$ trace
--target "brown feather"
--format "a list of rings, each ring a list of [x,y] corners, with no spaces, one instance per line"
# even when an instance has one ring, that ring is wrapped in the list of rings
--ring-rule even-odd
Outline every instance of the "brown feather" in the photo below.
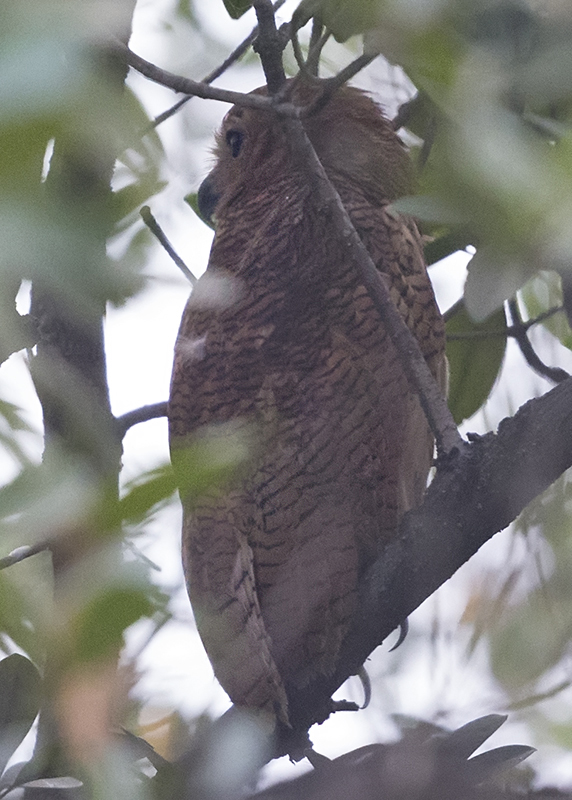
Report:
[[[433,454],[433,441],[416,396],[411,391],[394,348],[345,250],[332,234],[285,139],[280,121],[269,113],[234,107],[226,117],[216,145],[217,163],[203,187],[216,216],[216,233],[208,266],[185,310],[176,347],[169,415],[172,449],[184,447],[207,425],[237,420],[257,432],[250,461],[227,485],[200,496],[184,497],[183,555],[188,586],[199,629],[218,679],[236,704],[265,709],[288,722],[288,697],[318,673],[331,674],[355,607],[359,579],[384,542],[394,535],[403,513],[421,500]],[[305,128],[377,267],[389,277],[391,294],[441,385],[445,382],[444,328],[426,271],[420,236],[414,224],[388,209],[389,201],[408,189],[411,175],[407,152],[373,101],[356,89],[343,88],[319,114],[306,120]],[[238,133],[241,147],[235,157],[228,141],[228,132]],[[295,100],[311,100],[313,90],[301,87]],[[225,287],[217,303],[209,286]]]

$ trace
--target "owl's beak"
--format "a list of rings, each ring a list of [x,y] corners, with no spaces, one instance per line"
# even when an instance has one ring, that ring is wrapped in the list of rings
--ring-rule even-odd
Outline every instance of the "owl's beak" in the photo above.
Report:
[[[197,201],[199,210],[202,217],[207,224],[213,227],[213,217],[215,210],[220,198],[220,193],[217,192],[214,186],[210,175],[204,179],[199,188],[197,196]]]

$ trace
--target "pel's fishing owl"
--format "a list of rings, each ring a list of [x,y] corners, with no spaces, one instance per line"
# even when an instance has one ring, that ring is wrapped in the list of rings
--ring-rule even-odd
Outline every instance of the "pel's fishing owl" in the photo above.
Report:
[[[265,709],[289,725],[289,701],[315,676],[332,673],[355,607],[358,583],[384,543],[395,535],[403,513],[421,501],[432,459],[433,440],[416,396],[409,386],[396,351],[362,283],[350,253],[338,237],[289,146],[282,122],[274,113],[236,106],[226,116],[216,142],[216,164],[198,192],[203,214],[215,220],[216,232],[206,273],[197,284],[186,307],[177,340],[169,412],[171,445],[175,467],[180,470],[184,511],[183,556],[188,589],[200,634],[218,679],[236,705]],[[391,294],[439,383],[445,380],[444,329],[425,267],[421,238],[414,224],[388,207],[392,200],[409,191],[411,171],[407,150],[373,100],[355,88],[341,88],[318,113],[303,118],[305,130],[379,271],[388,277]],[[222,450],[230,430],[229,448],[240,434],[249,445],[248,458],[220,484],[202,488],[184,471],[185,455],[213,439]],[[297,87],[292,101],[304,105],[314,100],[314,89]]]

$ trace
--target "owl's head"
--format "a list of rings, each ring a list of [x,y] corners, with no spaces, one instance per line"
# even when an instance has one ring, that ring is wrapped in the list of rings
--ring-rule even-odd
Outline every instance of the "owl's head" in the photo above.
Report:
[[[345,86],[336,91],[318,111],[303,117],[303,125],[328,175],[340,193],[360,192],[374,205],[393,200],[409,192],[412,186],[412,168],[407,150],[378,105],[366,94],[357,88]],[[217,135],[215,150],[216,164],[199,189],[199,207],[205,219],[220,216],[232,205],[254,199],[269,187],[279,187],[284,179],[301,172],[292,153],[284,123],[272,110],[259,110],[236,105],[228,112]],[[291,102],[301,107],[311,107],[324,89],[318,84],[292,83]],[[263,86],[254,93],[265,94],[267,89]]]

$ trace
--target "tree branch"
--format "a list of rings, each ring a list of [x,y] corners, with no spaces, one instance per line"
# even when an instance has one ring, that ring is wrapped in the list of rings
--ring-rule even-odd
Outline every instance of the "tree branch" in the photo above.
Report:
[[[428,490],[423,505],[404,516],[398,536],[384,547],[383,551],[364,579],[360,592],[359,607],[343,646],[335,675],[314,680],[302,692],[296,691],[296,706],[289,710],[295,727],[305,731],[314,723],[324,720],[331,711],[330,697],[350,675],[356,674],[366,658],[410,614],[476,552],[487,541],[513,521],[526,505],[555,481],[572,463],[572,380],[566,380],[542,397],[529,401],[511,418],[502,420],[497,434],[490,433],[466,445],[458,458],[440,468]],[[281,744],[278,754],[289,749],[288,737]]]
[[[38,340],[38,333],[35,326],[34,321],[29,315],[21,315],[14,309],[9,310],[4,316],[3,321],[3,340],[0,344],[0,364],[4,363],[11,355],[24,349],[34,347]]]
[[[513,328],[517,329],[514,335],[522,354],[529,366],[541,376],[555,383],[563,381],[570,377],[569,373],[558,367],[551,367],[545,364],[537,354],[527,336],[527,332],[523,327],[523,321],[518,306],[518,301],[514,298],[509,301],[508,305],[513,323]]]
[[[251,32],[229,55],[222,63],[202,79],[201,83],[209,85],[219,77],[243,55],[253,43],[258,35],[259,29],[256,25]],[[152,122],[150,128],[153,129],[170,117],[191,99],[193,95],[187,95],[161,114],[156,117]],[[287,1],[285,0],[278,0],[272,5],[275,12]]]
[[[376,58],[378,54],[362,54],[332,77],[325,80],[324,82],[327,88],[326,94],[330,95],[340,87],[349,81]]]
[[[551,308],[534,318],[511,325],[502,330],[496,330],[468,331],[455,334],[447,334],[447,341],[456,341],[476,339],[499,338],[497,337],[508,338],[517,338],[528,331],[532,327],[542,322],[557,313],[562,313],[565,309],[561,306],[557,306]],[[443,314],[446,321],[447,321],[447,314]]]
[[[41,552],[49,550],[51,546],[51,542],[44,541],[32,546],[20,546],[4,557],[0,558],[0,571],[14,565]]]
[[[527,402],[515,415],[502,421],[497,432],[474,438],[453,462],[447,462],[439,468],[422,505],[404,516],[398,535],[386,545],[364,578],[359,593],[358,608],[343,645],[335,674],[314,679],[302,692],[298,687],[289,711],[294,730],[282,730],[269,758],[287,754],[301,758],[308,746],[306,731],[315,723],[323,722],[333,710],[331,696],[350,676],[355,675],[368,656],[428,597],[478,551],[481,546],[515,519],[528,503],[549,487],[572,463],[572,378],[561,383],[545,395]],[[234,708],[214,723],[209,736],[216,738],[218,729],[225,730]]]
[[[276,27],[275,18],[275,12],[271,0],[254,0],[253,4],[258,22],[258,35],[252,47],[259,55],[265,76],[269,95],[273,96],[278,93],[286,81],[286,78],[282,62],[282,53],[288,39],[280,34]]]
[[[145,224],[154,235],[168,254],[193,287],[198,280],[195,276],[176,252],[164,233],[148,206],[143,206],[139,212]]]
[[[233,104],[237,104],[258,109],[268,109],[272,104],[271,99],[262,95],[246,94],[210,86],[169,72],[160,68],[137,55],[121,42],[117,40],[114,44],[114,51],[130,66],[141,74],[154,82],[181,93],[206,99],[212,99]]]
[[[322,51],[331,34],[328,30],[324,30],[324,26],[314,17],[306,64],[307,72],[317,77],[319,76],[319,62]]]
[[[137,424],[166,416],[167,414],[167,401],[146,405],[137,409],[133,410],[122,415],[116,419],[116,424],[121,438],[123,438],[128,429]]]

